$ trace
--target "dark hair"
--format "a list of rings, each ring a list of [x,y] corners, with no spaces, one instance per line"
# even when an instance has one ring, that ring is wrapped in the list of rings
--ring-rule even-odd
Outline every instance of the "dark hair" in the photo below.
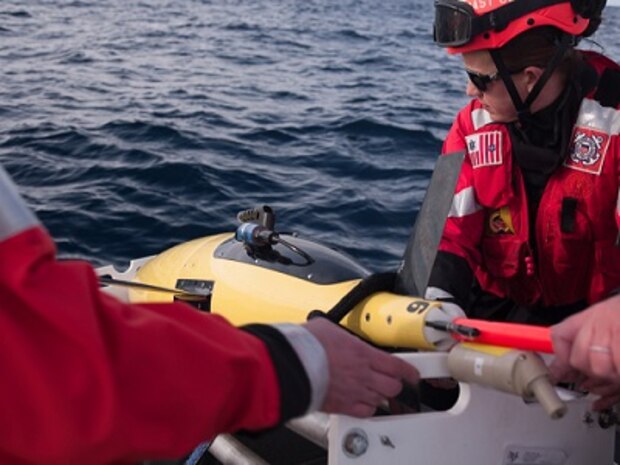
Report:
[[[579,15],[590,20],[586,30],[582,33],[581,37],[589,37],[595,33],[602,21],[602,13],[608,0],[571,0],[571,4],[575,12]]]
[[[599,27],[602,21],[602,16],[600,11],[599,14],[597,14],[591,18],[589,23],[586,29],[582,34],[582,37],[589,37],[593,35]]]
[[[507,68],[516,71],[521,70],[529,66],[533,66],[545,68],[549,61],[554,57],[556,53],[561,32],[559,29],[551,26],[545,26],[526,31],[525,33],[519,35],[503,46],[500,50],[501,56]],[[579,54],[573,47],[566,51],[564,58],[558,68],[561,73],[566,75],[571,71],[576,60],[580,59]]]

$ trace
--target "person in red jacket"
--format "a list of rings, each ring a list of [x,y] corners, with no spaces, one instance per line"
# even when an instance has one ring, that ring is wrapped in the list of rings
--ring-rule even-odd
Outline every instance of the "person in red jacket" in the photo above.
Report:
[[[268,428],[314,409],[357,416],[370,416],[380,402],[399,393],[403,382],[416,383],[418,376],[414,367],[393,356],[373,348],[321,317],[302,325],[254,325],[237,329],[219,316],[204,314],[183,303],[136,305],[126,304],[101,291],[94,270],[85,262],[56,260],[54,243],[23,201],[5,171],[0,167],[0,385],[0,464],[89,464],[132,463],[143,459],[180,457],[217,433]]]
[[[453,301],[461,306],[470,317],[551,325],[604,298],[620,286],[619,209],[620,131],[620,66],[598,53],[578,51],[575,45],[598,28],[605,1],[519,0],[508,1],[436,0],[434,39],[450,53],[461,54],[468,79],[466,93],[473,99],[458,115],[444,143],[443,153],[465,152],[465,157],[425,297]]]

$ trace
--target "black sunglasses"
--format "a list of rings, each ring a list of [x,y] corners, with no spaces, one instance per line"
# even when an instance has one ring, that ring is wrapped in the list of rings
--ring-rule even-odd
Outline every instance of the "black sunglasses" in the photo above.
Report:
[[[486,91],[490,83],[501,78],[499,72],[492,74],[485,74],[479,73],[466,69],[465,71],[468,77],[471,82],[479,91],[484,92]]]
[[[484,92],[487,90],[490,83],[497,80],[501,78],[500,73],[496,72],[492,74],[484,74],[465,69],[466,74],[467,74],[469,79],[472,83],[479,91]],[[511,75],[517,74],[523,71],[523,69],[519,69],[514,71],[510,70],[507,72]]]

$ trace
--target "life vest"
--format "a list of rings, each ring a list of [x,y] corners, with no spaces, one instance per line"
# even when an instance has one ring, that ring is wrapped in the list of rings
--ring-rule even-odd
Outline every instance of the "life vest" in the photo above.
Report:
[[[467,153],[439,250],[453,253],[466,259],[483,290],[528,305],[540,302],[546,306],[572,304],[579,301],[596,302],[620,286],[620,248],[616,245],[620,221],[619,174],[620,142],[620,114],[617,103],[613,106],[605,105],[593,97],[601,94],[594,91],[582,101],[572,136],[569,152],[563,163],[550,177],[541,198],[536,218],[534,231],[530,231],[527,196],[521,171],[514,159],[507,125],[491,122],[488,113],[478,101],[473,101],[461,111],[444,145],[445,153],[464,149]],[[601,55],[588,54],[588,61],[601,74],[604,69],[611,68],[618,74],[618,66]]]

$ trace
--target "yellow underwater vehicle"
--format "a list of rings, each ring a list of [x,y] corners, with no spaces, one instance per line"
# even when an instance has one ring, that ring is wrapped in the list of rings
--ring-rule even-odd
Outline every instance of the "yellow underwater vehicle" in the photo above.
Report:
[[[221,435],[190,458],[187,463],[365,465],[370,464],[467,465],[613,465],[616,419],[613,412],[600,413],[591,411],[592,397],[551,385],[547,370],[548,334],[544,328],[528,328],[529,338],[508,339],[507,348],[492,344],[505,339],[493,339],[485,326],[466,319],[460,311],[445,303],[427,301],[416,297],[434,257],[437,239],[447,213],[433,205],[433,184],[445,192],[445,180],[435,180],[435,174],[398,273],[373,274],[351,257],[293,233],[277,233],[274,212],[268,206],[239,213],[240,225],[235,232],[199,238],[176,246],[156,256],[134,260],[124,272],[109,266],[97,270],[107,291],[131,302],[186,300],[199,310],[223,315],[234,324],[289,322],[302,322],[318,312],[339,323],[371,343],[394,351],[417,367],[422,378],[453,378],[459,381],[458,397],[447,409],[413,408],[403,399],[404,408],[388,409],[369,419],[360,420],[344,416],[314,414],[288,422],[285,428],[256,435]]]

